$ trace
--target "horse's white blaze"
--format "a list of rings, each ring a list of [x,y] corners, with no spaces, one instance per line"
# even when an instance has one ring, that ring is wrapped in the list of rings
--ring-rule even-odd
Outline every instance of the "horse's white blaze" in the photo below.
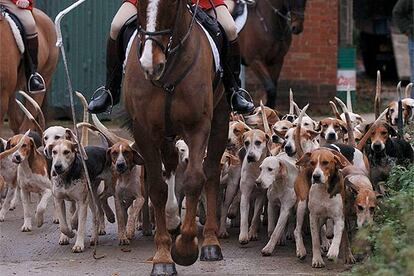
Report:
[[[146,30],[149,32],[154,32],[156,29],[156,21],[158,13],[158,7],[160,0],[149,0],[147,10],[147,23]],[[152,48],[153,50],[152,44],[153,46],[152,40],[146,40],[145,45],[144,43],[144,48],[140,62],[143,68],[151,74],[153,71],[153,53]]]

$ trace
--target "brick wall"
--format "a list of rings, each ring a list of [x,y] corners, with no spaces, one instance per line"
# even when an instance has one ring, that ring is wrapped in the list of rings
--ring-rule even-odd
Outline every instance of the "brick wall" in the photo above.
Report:
[[[288,54],[287,54],[279,81],[277,107],[282,111],[286,111],[286,106],[289,88],[293,89],[296,101],[300,106],[304,106],[308,102],[311,104],[310,109],[314,111],[322,112],[326,111],[327,102],[335,96],[336,92],[336,74],[338,30],[338,0],[308,0],[305,15],[304,32],[298,36],[294,35],[292,44]],[[263,89],[258,83],[251,72],[247,72],[247,86],[255,91],[260,90],[258,94],[263,96]]]

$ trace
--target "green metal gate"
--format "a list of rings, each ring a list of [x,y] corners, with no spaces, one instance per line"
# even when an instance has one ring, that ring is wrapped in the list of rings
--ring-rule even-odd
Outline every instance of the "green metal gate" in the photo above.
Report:
[[[120,5],[121,1],[115,0],[88,0],[69,14],[65,16],[62,22],[62,30],[66,53],[69,63],[69,68],[74,89],[83,93],[89,99],[95,89],[100,85],[104,84],[105,76],[105,59],[106,41],[109,31],[111,21],[113,17]],[[47,97],[47,103],[55,118],[65,117],[69,115],[69,100],[63,66],[61,58],[60,60]],[[53,21],[59,12],[75,2],[75,0],[35,0],[36,7],[44,11]],[[80,109],[79,101],[77,101],[77,109]]]

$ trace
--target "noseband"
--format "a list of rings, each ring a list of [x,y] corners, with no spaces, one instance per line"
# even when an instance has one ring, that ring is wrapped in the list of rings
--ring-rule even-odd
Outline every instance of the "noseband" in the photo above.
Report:
[[[180,49],[188,38],[194,25],[196,16],[199,6],[199,0],[197,1],[193,16],[187,32],[184,37],[179,40],[176,46],[172,49],[172,43],[175,32],[178,25],[179,16],[178,15],[179,9],[181,5],[181,0],[178,0],[176,7],[176,13],[173,27],[169,29],[166,29],[158,31],[151,32],[147,31],[139,24],[138,29],[139,34],[143,35],[144,39],[142,43],[140,43],[140,47],[138,52],[138,56],[141,57],[142,52],[142,48],[148,40],[155,42],[155,45],[160,48],[163,54],[165,55],[166,61],[168,61],[168,57],[180,50]],[[156,38],[159,37],[166,36],[169,35],[168,43],[166,47]]]

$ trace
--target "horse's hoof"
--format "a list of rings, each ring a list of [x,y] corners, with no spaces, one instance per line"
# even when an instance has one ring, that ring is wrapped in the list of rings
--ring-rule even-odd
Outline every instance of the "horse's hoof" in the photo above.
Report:
[[[150,275],[152,276],[165,275],[177,275],[177,272],[174,263],[155,263],[154,265],[153,263],[153,268]]]
[[[171,250],[171,255],[174,262],[180,265],[185,266],[189,266],[193,264],[197,261],[199,253],[199,252],[196,240],[192,244],[188,245],[190,246],[182,245],[181,240],[181,235],[179,235],[173,244]]]
[[[200,261],[218,261],[223,260],[223,256],[222,254],[221,247],[218,245],[206,245],[201,248]]]

